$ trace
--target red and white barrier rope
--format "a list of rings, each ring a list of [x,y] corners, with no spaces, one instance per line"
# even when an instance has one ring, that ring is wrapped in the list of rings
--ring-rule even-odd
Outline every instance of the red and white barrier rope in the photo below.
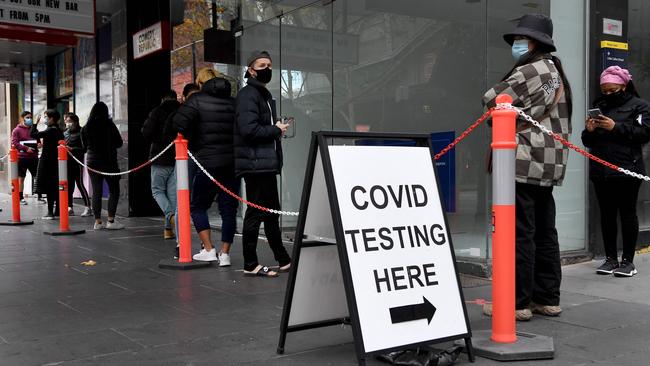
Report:
[[[194,162],[201,171],[214,183],[221,189],[228,194],[239,201],[249,206],[269,213],[287,216],[299,216],[299,212],[284,211],[267,208],[254,203],[248,201],[239,196],[230,190],[212,176],[198,161],[190,151],[188,151],[188,155]]]
[[[584,156],[609,168],[630,176],[646,181],[650,181],[650,177],[633,172],[606,161],[575,145],[558,134],[553,132],[545,126],[541,124],[528,115],[519,108],[506,104],[501,105],[497,105],[496,109],[510,109],[514,110],[523,118],[534,126],[540,129],[544,133],[550,136],[555,140]]]
[[[103,172],[89,167],[74,156],[67,146],[66,147],[69,153],[68,156],[72,157],[78,164],[82,166],[88,170],[97,174],[108,176],[117,176],[126,175],[132,173],[141,169],[151,164],[161,156],[174,145],[174,141],[167,146],[159,153],[151,159],[132,169],[122,172]]]

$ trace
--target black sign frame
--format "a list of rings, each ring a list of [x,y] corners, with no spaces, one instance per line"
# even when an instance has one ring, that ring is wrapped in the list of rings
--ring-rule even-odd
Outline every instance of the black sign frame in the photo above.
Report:
[[[327,141],[332,139],[395,140],[409,140],[414,141],[416,146],[429,148],[436,183],[439,188],[438,175],[435,168],[434,156],[429,135],[423,134],[381,133],[366,133],[327,131],[313,132],[311,141],[301,200],[300,209],[295,235],[291,270],[289,276],[281,321],[279,342],[277,349],[277,354],[284,354],[287,334],[293,332],[335,325],[348,324],[352,327],[356,353],[359,365],[364,365],[367,357],[405,349],[456,340],[464,339],[469,361],[474,362],[475,357],[471,339],[472,334],[451,236],[446,211],[442,210],[444,220],[463,310],[466,325],[467,333],[438,339],[434,339],[370,352],[366,352],[360,325],[356,300],[347,251],[334,179]],[[349,314],[348,318],[333,319],[305,324],[289,326],[289,322],[301,249],[307,247],[322,246],[325,245],[337,245]],[[304,231],[306,223],[307,213],[318,152],[321,156],[336,240],[336,244],[314,241],[305,239]],[[440,203],[444,200],[438,189]]]

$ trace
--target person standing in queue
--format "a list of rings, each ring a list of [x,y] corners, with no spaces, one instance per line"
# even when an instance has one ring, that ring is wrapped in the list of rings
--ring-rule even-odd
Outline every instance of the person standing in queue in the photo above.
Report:
[[[558,236],[555,224],[556,210],[552,187],[561,185],[565,176],[569,152],[567,148],[519,116],[516,123],[516,161],[515,165],[516,243],[516,319],[520,321],[531,320],[533,312],[548,316],[558,316],[562,310],[560,306],[560,285],[562,276]],[[549,17],[539,14],[527,14],[520,18],[514,31],[502,36],[510,46],[515,65],[502,80],[484,94],[483,105],[494,108],[496,96],[503,93],[510,95],[513,100],[512,105],[519,108],[548,129],[568,140],[571,133],[572,95],[570,86],[559,59],[550,53],[557,51],[552,38],[553,24]],[[485,315],[492,315],[491,304],[483,308]]]
[[[249,59],[246,73],[247,85],[239,91],[236,101],[235,150],[235,166],[237,175],[245,180],[247,200],[268,208],[280,210],[280,205],[277,181],[277,175],[281,172],[283,161],[281,138],[286,131],[289,125],[278,121],[273,98],[266,86],[272,78],[272,61],[268,52],[260,51],[253,54]],[[264,222],[264,229],[268,242],[276,260],[279,264],[279,272],[287,272],[291,267],[291,258],[283,245],[279,223],[279,216],[250,206],[246,208],[243,227],[244,274],[250,276],[278,277],[278,273],[259,263],[257,255],[257,245],[260,225]]]
[[[192,95],[178,110],[174,117],[174,124],[179,133],[187,137],[190,151],[207,172],[233,192],[239,194],[240,180],[235,177],[233,138],[235,119],[235,103],[231,96],[231,87],[229,82],[213,69],[205,68],[198,71],[197,84],[201,86],[201,91]],[[193,259],[199,261],[219,261],[219,267],[231,266],[230,251],[236,229],[236,215],[238,204],[237,200],[222,190],[202,172],[197,170],[192,180],[190,209],[192,220],[203,246],[199,253],[194,255]],[[219,252],[215,249],[211,236],[211,229],[207,211],[211,206],[216,197],[222,222],[221,248]]]
[[[74,215],[73,204],[73,197],[75,186],[79,189],[84,202],[85,208],[81,216],[86,217],[91,216],[92,212],[90,198],[83,181],[83,169],[74,159],[69,158],[67,163],[68,169],[68,181],[69,185],[68,194],[68,211],[70,216]],[[77,158],[78,161],[84,162],[85,150],[81,141],[81,128],[79,122],[79,117],[73,113],[67,113],[64,121],[66,128],[64,131],[65,142],[70,154]]]
[[[602,94],[593,104],[594,111],[599,114],[588,118],[582,134],[582,143],[596,156],[625,169],[642,175],[646,174],[642,151],[643,145],[650,141],[650,104],[640,97],[632,81],[629,71],[618,66],[610,66],[601,73],[600,86]],[[593,183],[600,209],[601,227],[606,256],[604,263],[596,270],[598,274],[613,274],[618,277],[631,277],[638,273],[633,263],[639,229],[639,224],[636,210],[638,194],[642,180],[624,174],[590,160],[590,179]],[[617,244],[618,226],[617,219],[620,214],[623,245],[623,251],[620,264],[618,260]]]
[[[92,108],[87,122],[81,131],[82,142],[87,151],[86,158],[86,163],[89,167],[98,171],[113,173],[119,172],[117,157],[117,149],[123,145],[123,140],[117,127],[110,118],[107,105],[102,102],[97,102]],[[105,176],[101,174],[89,171],[92,189],[92,208],[95,220],[93,230],[99,230],[103,229],[116,230],[123,229],[124,225],[117,222],[115,218],[120,192],[119,181],[121,176]],[[109,190],[107,223],[104,227],[101,217],[102,209],[103,186],[105,180]]]
[[[58,111],[49,108],[45,113],[45,122],[47,126],[44,130],[39,131],[38,124],[32,124],[30,134],[33,139],[42,139],[42,152],[39,160],[35,184],[36,192],[47,196],[47,214],[42,218],[45,220],[52,220],[59,215],[60,210],[58,196],[58,142],[65,139],[59,125],[60,115]]]
[[[174,148],[170,148],[161,156],[151,164],[151,189],[153,197],[162,211],[165,217],[163,236],[164,239],[173,239],[175,236],[175,215],[177,203],[175,163],[175,152]],[[143,125],[141,132],[147,141],[151,142],[150,154],[149,158],[152,159],[162,151],[177,137],[171,133],[164,133],[165,124],[168,118],[174,114],[180,105],[177,99],[177,93],[173,90],[169,90],[163,94],[161,104],[155,107],[150,113]]]
[[[38,149],[37,144],[29,144],[25,145],[27,141],[34,141],[30,134],[31,127],[33,124],[32,114],[28,110],[21,113],[19,122],[12,132],[12,146],[18,150],[18,168],[19,190],[19,197],[22,205],[27,205],[27,202],[24,197],[24,181],[29,170],[33,183],[36,176],[38,164]]]

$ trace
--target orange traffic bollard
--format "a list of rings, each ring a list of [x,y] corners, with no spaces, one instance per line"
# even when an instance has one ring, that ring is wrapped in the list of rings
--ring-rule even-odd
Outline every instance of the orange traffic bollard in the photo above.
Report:
[[[492,112],[493,130],[492,144],[493,154],[493,235],[493,286],[492,291],[493,297],[492,334],[491,338],[494,342],[503,343],[509,343],[516,342],[515,307],[515,158],[516,142],[515,137],[517,112],[510,109],[497,109]],[[497,104],[512,103],[512,98],[507,95],[499,95],[496,100]]]
[[[20,202],[20,190],[18,172],[18,151],[12,146],[9,152],[9,167],[11,190],[11,197],[12,219],[8,221],[0,221],[0,225],[7,226],[12,226],[29,225],[35,223],[32,221],[21,221]]]
[[[515,170],[516,156],[516,120],[518,112],[511,108],[512,98],[508,95],[503,94],[496,97],[496,104],[501,106],[491,112],[493,132],[492,145],[492,195],[493,205],[492,209],[493,239],[492,247],[493,259],[492,288],[492,331],[472,331],[472,343],[476,355],[499,361],[510,361],[540,359],[552,359],[554,355],[554,345],[551,337],[528,333],[516,332],[516,321],[515,317],[516,303],[516,196]]]
[[[85,234],[85,230],[70,230],[69,224],[68,203],[68,176],[67,163],[68,153],[65,145],[65,141],[59,141],[58,152],[58,172],[59,184],[58,182],[59,199],[58,206],[60,214],[59,219],[59,231],[45,231],[43,234],[55,236]]]
[[[178,214],[176,219],[178,231],[177,235],[179,248],[179,257],[178,261],[171,259],[164,259],[159,262],[159,268],[174,269],[192,269],[210,266],[212,262],[193,261],[191,255],[191,236],[190,213],[190,181],[188,170],[188,142],[180,133],[175,140],[176,164],[177,194],[177,200]]]

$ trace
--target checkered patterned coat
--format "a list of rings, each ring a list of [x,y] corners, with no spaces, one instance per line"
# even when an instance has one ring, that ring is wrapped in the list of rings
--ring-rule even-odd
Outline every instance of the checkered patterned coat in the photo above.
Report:
[[[552,106],[562,81],[560,74],[552,61],[551,56],[547,54],[529,63],[516,68],[507,79],[497,84],[483,95],[483,104],[489,107],[495,106],[495,99],[497,95],[504,93],[510,95],[513,99],[513,105],[520,108],[540,123],[556,133],[561,134],[563,138],[568,139],[572,131],[565,93],[562,94],[556,106],[549,110]],[[517,120],[516,182],[544,186],[560,186],[564,178],[568,159],[568,148],[542,132],[519,116]],[[548,116],[540,121],[539,117]]]

